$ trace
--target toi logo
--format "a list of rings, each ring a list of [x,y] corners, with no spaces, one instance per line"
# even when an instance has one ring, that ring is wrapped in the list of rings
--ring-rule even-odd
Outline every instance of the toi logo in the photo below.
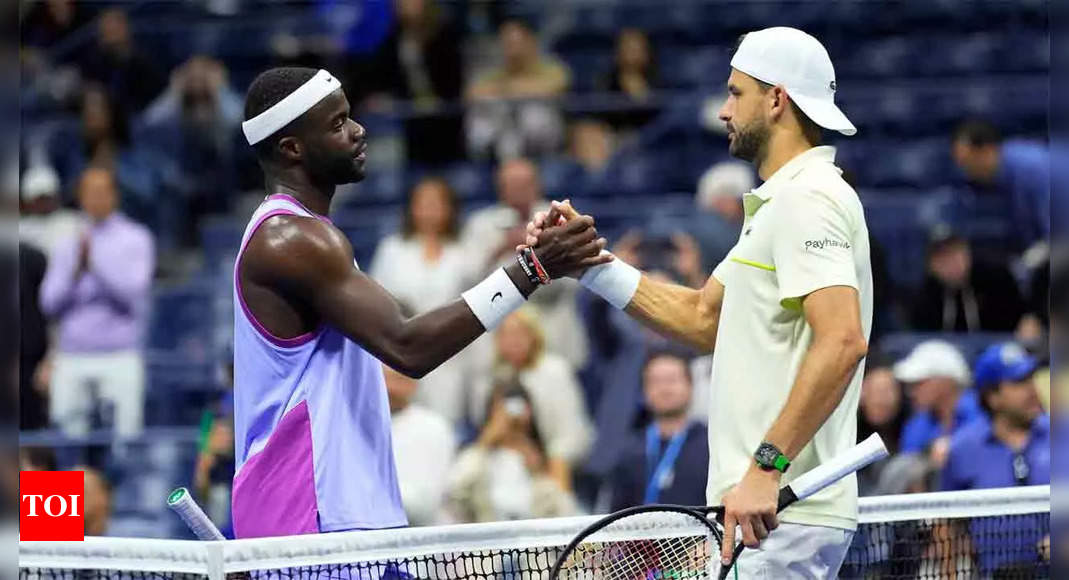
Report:
[[[31,541],[84,541],[84,473],[80,471],[65,472],[55,471],[21,471],[20,476],[20,540]]]

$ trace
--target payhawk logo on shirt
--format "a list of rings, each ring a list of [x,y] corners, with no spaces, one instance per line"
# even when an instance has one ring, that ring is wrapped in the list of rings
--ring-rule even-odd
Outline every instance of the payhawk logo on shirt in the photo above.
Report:
[[[850,249],[851,245],[847,241],[834,240],[827,238],[820,240],[807,240],[804,244],[807,251],[812,249],[819,250],[827,248],[835,248]]]

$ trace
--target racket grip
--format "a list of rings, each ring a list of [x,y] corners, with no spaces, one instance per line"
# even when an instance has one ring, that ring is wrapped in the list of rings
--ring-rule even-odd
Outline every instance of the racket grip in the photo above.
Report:
[[[793,490],[789,485],[780,489],[777,505],[777,512],[783,511],[786,508],[794,503],[799,499]]]

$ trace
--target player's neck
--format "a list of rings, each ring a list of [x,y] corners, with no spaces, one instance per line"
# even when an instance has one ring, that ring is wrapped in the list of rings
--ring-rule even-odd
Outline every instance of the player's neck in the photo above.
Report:
[[[334,185],[319,185],[302,175],[266,175],[265,180],[268,194],[285,194],[294,198],[310,211],[319,215],[328,215],[330,207],[330,203],[334,193]]]
[[[802,135],[788,132],[778,132],[771,136],[767,145],[767,154],[757,167],[759,176],[762,181],[766,181],[791,160],[814,147]]]

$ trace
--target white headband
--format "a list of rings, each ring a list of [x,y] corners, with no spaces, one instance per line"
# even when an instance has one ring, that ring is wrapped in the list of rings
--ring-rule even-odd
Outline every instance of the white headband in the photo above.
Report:
[[[242,129],[249,144],[254,145],[278,131],[302,115],[328,95],[341,87],[340,82],[327,71],[320,69],[314,76],[283,99],[257,116],[242,123]]]

